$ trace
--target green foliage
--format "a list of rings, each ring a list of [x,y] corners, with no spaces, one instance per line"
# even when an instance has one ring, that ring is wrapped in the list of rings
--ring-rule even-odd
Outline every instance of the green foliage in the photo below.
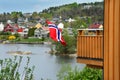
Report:
[[[86,66],[84,70],[83,68],[83,71],[81,73],[81,77],[80,78],[84,80],[102,80],[102,70],[100,69],[96,69],[87,67]]]
[[[56,7],[51,7],[47,9],[43,10],[41,14],[46,14],[47,15],[52,14],[53,17],[57,17],[61,16],[63,20],[67,19],[68,18],[72,18],[79,17],[77,18],[82,17],[87,17],[87,16],[92,18],[93,22],[99,22],[103,21],[103,10],[104,12],[103,7],[103,2],[98,2],[100,3],[95,4],[97,3],[86,3],[78,4],[76,3],[68,4]],[[84,7],[88,5],[91,5],[93,7],[87,8]]]
[[[83,19],[76,19],[76,21],[72,23],[72,26],[76,29],[83,29],[88,28],[89,25],[92,24],[92,19],[90,18],[87,18]]]
[[[8,31],[9,32],[2,32],[1,35],[11,35],[12,33]]]
[[[63,35],[65,42],[66,40],[67,45],[65,46],[64,46],[61,44],[57,42],[56,41],[55,46],[56,54],[74,54],[75,52],[76,46],[76,42],[74,37],[67,34],[69,33],[65,30],[64,31],[64,35]]]
[[[46,13],[41,13],[40,16],[46,19],[51,19],[52,18],[52,14],[48,13],[50,14]]]
[[[7,58],[3,60],[0,60],[0,80],[33,80],[33,76],[34,78],[33,73],[35,67],[33,65],[32,69],[31,67],[29,67],[30,58],[28,57],[27,56],[27,61],[25,66],[24,67],[23,72],[21,70],[21,65],[23,56],[22,58],[20,55],[19,59],[16,55],[14,58],[15,59]],[[20,73],[21,71],[22,73]]]
[[[22,43],[26,42],[30,43],[37,42],[42,42],[42,39],[36,38],[30,38],[26,39],[22,39],[19,41],[17,42],[24,42]]]
[[[36,28],[30,28],[28,32],[28,37],[30,37],[34,36],[34,32]]]
[[[0,32],[0,40],[7,40],[9,35],[11,35],[11,32]]]
[[[57,75],[58,79],[59,80],[102,80],[102,70],[100,69],[95,69],[87,67],[85,67],[81,72],[76,66],[73,70],[70,65],[63,65],[61,69],[60,70]]]
[[[63,64],[57,75],[58,80],[66,80],[66,79],[68,75],[68,73],[72,71],[72,69],[70,65],[67,65]]]
[[[0,40],[7,40],[8,39],[8,35],[0,35]]]
[[[11,12],[11,16],[13,19],[16,24],[19,17],[23,17],[22,12],[18,12],[14,11],[15,12]]]
[[[13,35],[17,38],[21,37],[20,36],[20,34],[16,33]]]

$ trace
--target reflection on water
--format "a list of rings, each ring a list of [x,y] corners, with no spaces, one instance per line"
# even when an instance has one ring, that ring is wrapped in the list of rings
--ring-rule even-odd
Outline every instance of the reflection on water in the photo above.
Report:
[[[56,63],[60,63],[63,62],[64,63],[65,62],[70,63],[74,63],[75,62],[75,58],[67,56],[56,56],[56,60],[55,58],[56,62]]]
[[[23,57],[29,56],[31,58],[30,65],[35,65],[35,70],[34,72],[35,76],[35,80],[40,80],[42,77],[44,80],[48,79],[53,80],[57,80],[56,75],[60,69],[63,63],[68,64],[69,64],[73,67],[78,66],[78,68],[82,69],[81,70],[83,69],[85,65],[76,63],[76,58],[74,57],[58,56],[52,55],[48,53],[50,51],[50,47],[49,45],[35,44],[0,44],[0,59],[9,58],[7,57],[12,57],[12,55],[8,54],[7,55],[7,51],[18,51],[16,50],[23,51],[31,51],[32,53],[32,55],[23,55]]]

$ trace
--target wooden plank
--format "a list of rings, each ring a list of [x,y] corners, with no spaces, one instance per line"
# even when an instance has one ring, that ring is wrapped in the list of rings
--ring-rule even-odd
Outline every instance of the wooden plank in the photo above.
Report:
[[[89,44],[90,46],[89,45],[90,48],[90,52],[89,50],[90,56],[91,59],[92,57],[92,46],[91,42],[92,40],[90,35],[90,39],[89,42],[90,40]]]
[[[96,61],[98,60],[91,60],[85,59],[77,58],[77,62],[80,63],[92,65],[99,66],[103,67],[103,61],[98,61],[100,60]]]
[[[109,42],[109,35],[108,37],[109,29],[109,1],[111,0],[105,0],[104,3],[104,7],[105,5],[104,10],[104,80],[109,80],[109,73],[108,75],[109,71],[109,60],[108,62],[109,56],[108,58],[109,54],[108,55],[109,52],[109,47],[108,49],[109,44],[108,40]]]
[[[86,38],[88,37],[84,36],[85,40],[84,38],[85,43],[84,48],[85,57],[87,57],[87,53],[86,48],[87,50],[87,44],[86,46],[87,42],[87,39]]]
[[[80,53],[79,53],[81,57],[82,55],[82,37],[79,37],[80,45],[79,43],[80,49]]]
[[[119,33],[120,29],[119,26],[120,28],[120,22],[119,24],[120,18],[118,17],[120,13],[119,9],[120,7],[120,1],[119,0],[115,0],[114,3],[115,7],[114,8],[114,27],[117,27],[115,28],[114,29],[114,80],[120,80],[120,75],[119,77],[120,73],[120,69],[119,58],[120,58],[119,53],[119,48],[118,50],[119,46],[119,39],[120,41],[119,37],[120,31]]]
[[[87,51],[87,57],[90,58],[90,54],[89,50],[90,52],[89,45],[89,37],[85,37],[87,38],[86,45],[87,43],[86,53]]]
[[[77,55],[79,56],[80,51],[79,48],[80,50],[79,46],[80,48],[79,44],[80,40],[79,42],[79,36],[77,36]]]
[[[92,68],[99,69],[103,69],[103,66],[91,65],[87,64],[86,66]]]
[[[99,43],[97,44],[99,44],[98,48],[99,46],[98,50],[99,50],[98,54],[98,58],[102,57],[101,56],[101,40],[100,36],[98,37]]]
[[[118,0],[105,0],[105,10],[104,14],[105,12],[104,17],[104,80],[120,80],[120,48],[119,50],[120,44],[120,34],[119,36],[120,32],[120,1]]]
[[[83,58],[84,53],[83,55],[83,42],[82,44],[83,40],[83,36],[81,36],[81,55]]]
[[[97,51],[98,43],[98,37],[96,37],[96,48],[95,46],[96,54],[95,53],[97,59],[98,54],[97,56],[98,50]]]
[[[113,43],[114,45],[113,40],[113,35],[114,37],[113,33],[115,33],[113,31],[114,27],[113,29],[114,23],[113,24],[114,20],[114,2],[115,1],[111,0],[110,1],[109,10],[110,8],[109,13],[109,34],[108,32],[109,36],[109,47],[108,45],[109,49],[109,66],[108,67],[110,71],[109,74],[109,79],[114,80],[113,74],[114,76],[114,72],[113,67],[114,69],[113,64],[114,66],[113,61],[114,60],[113,57],[114,56],[113,53],[114,50],[113,47],[114,49],[113,45],[114,47]]]
[[[90,37],[88,35],[87,40],[87,53],[89,59],[90,57]]]
[[[82,48],[83,52],[82,53],[84,58],[85,56],[85,36],[83,36],[82,39],[82,45],[83,43],[82,47],[84,48]]]
[[[92,51],[91,49],[92,58],[94,55],[94,36],[90,37],[92,38],[91,43],[92,47],[91,45]]]
[[[119,16],[118,14],[119,18],[118,16],[119,20],[119,24],[120,22],[120,1],[118,1],[119,5]],[[120,49],[119,51],[119,68],[120,66]],[[119,49],[120,47],[120,35],[119,36]],[[120,77],[120,68],[119,70],[119,79]],[[120,28],[118,30],[120,31],[120,29]],[[118,25],[120,26],[120,24]],[[120,33],[119,31],[119,35]],[[117,1],[116,0],[116,2],[117,2]]]
[[[103,50],[104,46],[103,48],[103,36],[101,36],[101,44],[100,48],[101,46],[100,58],[103,59],[103,52],[104,54]]]
[[[92,41],[93,48],[92,51],[93,49],[92,55],[93,53],[93,58],[95,58],[95,53],[96,55],[95,50],[95,40],[96,36],[93,36]]]
[[[99,42],[99,37],[97,35],[97,42],[96,46],[97,44],[96,51],[97,51],[96,54],[96,58],[98,58],[99,54],[99,45],[100,47]]]

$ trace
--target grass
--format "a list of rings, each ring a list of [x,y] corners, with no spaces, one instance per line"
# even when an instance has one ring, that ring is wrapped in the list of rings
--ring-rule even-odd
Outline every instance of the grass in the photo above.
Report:
[[[30,38],[26,39],[21,39],[15,42],[27,43],[42,43],[44,41],[42,39],[36,38]]]

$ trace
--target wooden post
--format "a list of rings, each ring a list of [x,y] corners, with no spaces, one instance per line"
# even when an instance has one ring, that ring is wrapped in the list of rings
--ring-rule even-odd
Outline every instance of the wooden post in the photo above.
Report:
[[[103,0],[105,1],[104,4],[105,2],[104,6],[105,4],[104,13],[104,80],[120,80],[120,48],[119,50],[120,46],[120,0]]]

